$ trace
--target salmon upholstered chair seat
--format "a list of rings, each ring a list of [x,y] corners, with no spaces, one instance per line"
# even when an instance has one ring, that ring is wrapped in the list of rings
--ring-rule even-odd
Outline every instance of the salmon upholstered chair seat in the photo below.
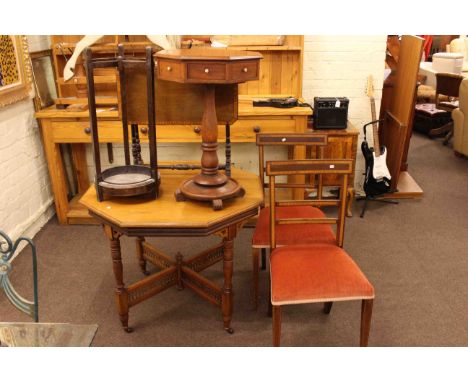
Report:
[[[313,244],[317,243],[332,244],[336,244],[336,240],[334,232],[329,224],[296,224],[292,225],[287,224],[276,227],[276,241],[278,246],[292,245],[297,244]],[[258,248],[270,248],[270,207],[265,207],[260,211],[252,241],[252,246]],[[297,218],[325,218],[326,216],[319,208],[311,206],[285,206],[276,208],[276,214],[278,219]]]
[[[271,283],[271,301],[273,305],[280,305],[351,300],[365,300],[374,298],[374,288],[350,256],[341,248],[335,245],[318,244],[314,245],[297,245],[277,248],[271,254],[270,261]]]

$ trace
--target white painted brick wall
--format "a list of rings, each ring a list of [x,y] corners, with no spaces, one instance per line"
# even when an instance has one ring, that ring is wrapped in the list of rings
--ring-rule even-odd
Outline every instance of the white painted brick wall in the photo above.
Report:
[[[0,197],[0,229],[4,231],[14,240],[23,234],[32,238],[53,214],[52,204],[53,200],[47,167],[42,145],[39,128],[34,117],[34,108],[32,100],[28,99],[0,109],[0,174],[1,178]]]
[[[349,113],[349,119],[361,132],[359,139],[356,168],[355,185],[358,192],[362,189],[364,162],[360,149],[360,145],[363,137],[362,126],[371,120],[371,112],[369,99],[366,94],[367,80],[368,76],[372,74],[374,81],[374,95],[376,103],[377,118],[380,106],[383,82],[386,41],[386,35],[371,36],[304,36],[304,51],[303,96],[307,102],[312,103],[315,96],[329,96],[346,97],[350,98]],[[369,130],[371,140],[373,131]]]
[[[49,219],[53,214],[53,198],[49,181],[49,177],[39,129],[34,116],[34,107],[31,99],[27,99],[0,109],[0,176],[1,180],[0,193],[0,229],[4,231],[13,239],[23,235],[32,238]],[[28,41],[36,48],[33,50],[41,50],[49,47],[47,36],[34,36]]]

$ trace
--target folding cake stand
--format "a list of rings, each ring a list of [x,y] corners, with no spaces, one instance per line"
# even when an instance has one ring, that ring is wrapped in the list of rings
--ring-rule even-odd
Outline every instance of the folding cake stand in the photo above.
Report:
[[[93,152],[96,172],[95,183],[98,201],[102,201],[107,197],[124,197],[149,194],[154,200],[158,196],[160,177],[158,172],[156,139],[155,98],[155,83],[153,53],[151,46],[146,48],[146,56],[142,58],[131,56],[125,56],[123,45],[119,45],[117,57],[93,58],[91,48],[85,49],[89,109],[91,128]],[[101,68],[116,68],[118,73],[120,89],[119,95],[121,107],[121,113],[125,159],[125,165],[113,167],[102,171],[100,155],[98,126],[95,94],[94,71]],[[140,124],[148,124],[146,130],[148,134],[150,162],[148,167],[142,165],[141,157],[132,165],[130,161],[129,134],[128,125],[130,121],[132,128],[132,139]],[[133,106],[132,102],[134,97],[131,91],[131,80],[136,74],[144,78],[144,84],[143,89],[138,89],[138,93],[144,93],[145,101],[141,103],[137,116],[132,115]]]

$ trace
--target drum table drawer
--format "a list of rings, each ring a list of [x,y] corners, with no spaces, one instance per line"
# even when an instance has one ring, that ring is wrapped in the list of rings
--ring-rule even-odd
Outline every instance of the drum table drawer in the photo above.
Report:
[[[159,79],[173,81],[181,81],[185,77],[184,70],[184,66],[182,63],[171,60],[167,60],[161,59],[158,63],[158,69],[157,71]]]
[[[226,80],[226,63],[187,63],[187,80]]]
[[[232,64],[229,69],[230,69],[230,78],[241,81],[245,81],[258,79],[259,64],[258,61],[248,61],[242,62]]]

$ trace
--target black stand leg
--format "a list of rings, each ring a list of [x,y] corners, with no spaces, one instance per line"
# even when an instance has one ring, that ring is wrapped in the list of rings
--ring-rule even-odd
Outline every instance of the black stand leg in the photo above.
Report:
[[[367,196],[363,197],[360,197],[356,198],[357,201],[364,200],[364,204],[363,207],[361,211],[360,217],[363,218],[367,209],[367,205],[368,201],[384,203],[391,204],[399,204],[399,202],[394,200],[390,200],[381,198],[378,198]]]
[[[364,201],[363,208],[362,208],[360,216],[362,218],[364,217],[367,207],[368,198],[366,197],[365,196]],[[358,198],[357,200],[362,200]]]

